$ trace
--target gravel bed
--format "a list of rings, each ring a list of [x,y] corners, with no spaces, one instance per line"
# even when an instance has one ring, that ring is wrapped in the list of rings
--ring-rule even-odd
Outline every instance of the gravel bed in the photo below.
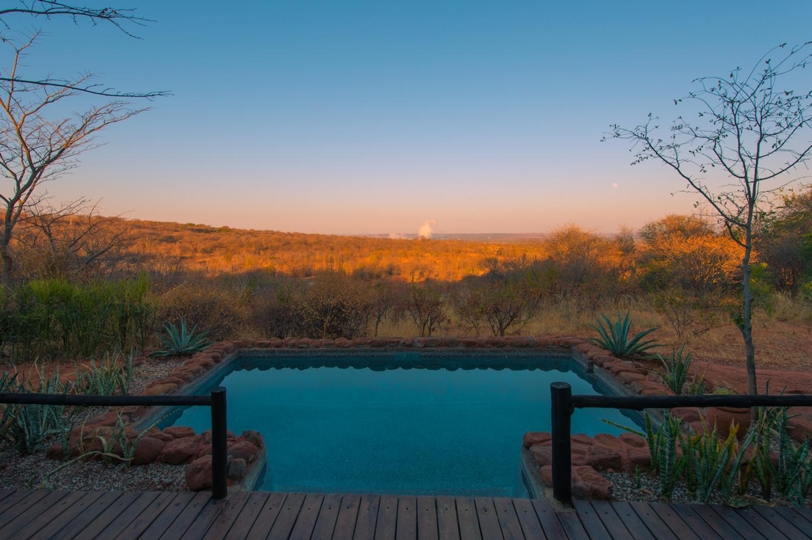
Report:
[[[690,496],[684,482],[678,483],[670,500],[666,500],[662,495],[660,487],[659,476],[648,472],[641,472],[639,477],[633,474],[600,472],[602,476],[612,482],[612,500],[630,502],[663,502],[697,504],[701,502]],[[747,493],[740,499],[741,505],[758,504],[792,506],[790,502],[774,490],[770,501],[766,501],[761,498],[761,489],[757,482],[752,481],[748,487]],[[714,493],[708,504],[724,504],[723,499],[719,493]],[[812,505],[812,499],[807,498],[806,506]]]
[[[31,489],[44,488],[57,490],[146,491],[187,491],[185,479],[186,465],[172,465],[161,463],[130,467],[122,463],[106,463],[99,461],[75,462],[49,476],[47,487],[42,485],[43,478],[49,473],[66,464],[62,461],[46,459],[44,449],[29,456],[21,456],[12,448],[0,443],[0,489]],[[183,364],[185,360],[179,358],[166,360],[148,359],[134,368],[134,375],[129,394],[134,395],[147,387],[152,381],[166,377],[177,367]],[[77,407],[72,411],[70,422],[76,427],[93,417],[108,411],[110,407]]]
[[[149,384],[156,380],[168,377],[174,369],[184,364],[185,359],[181,358],[174,358],[166,360],[147,359],[141,364],[134,368],[133,376],[133,380],[130,386],[129,395],[136,395],[149,386]],[[83,422],[110,410],[110,407],[77,407],[72,411],[71,420],[74,426],[82,425]]]
[[[152,381],[170,376],[171,372],[185,363],[185,359],[181,358],[174,358],[163,360],[151,358],[147,358],[144,362],[134,368],[134,376],[129,393],[134,395],[146,388]]]
[[[48,479],[48,485],[42,485],[43,478],[49,473],[64,465],[62,461],[47,459],[42,451],[29,456],[20,456],[12,449],[0,456],[0,489],[41,489],[97,491],[186,491],[185,473],[187,466],[156,463],[144,466],[129,467],[125,464],[95,461],[85,462],[78,461],[52,474]]]

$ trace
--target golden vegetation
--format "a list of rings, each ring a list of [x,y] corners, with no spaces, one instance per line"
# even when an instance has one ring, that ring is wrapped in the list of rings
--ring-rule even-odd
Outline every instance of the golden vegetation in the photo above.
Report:
[[[599,312],[631,311],[637,327],[662,326],[657,337],[669,344],[689,344],[699,355],[734,362],[742,353],[731,316],[739,306],[740,247],[711,223],[691,216],[669,216],[609,238],[569,224],[540,239],[492,242],[453,240],[412,240],[285,233],[106,218],[91,215],[52,220],[46,215],[24,223],[14,245],[19,284],[5,296],[4,311],[7,321],[39,320],[45,311],[29,311],[36,305],[59,306],[66,313],[91,313],[86,304],[99,296],[93,283],[122,283],[123,291],[111,290],[105,298],[135,298],[126,291],[135,275],[148,282],[148,290],[118,312],[125,313],[130,330],[104,320],[91,321],[107,335],[117,335],[116,340],[89,341],[82,349],[114,343],[144,346],[144,335],[160,330],[165,322],[185,320],[209,331],[212,338],[305,336],[316,338],[427,335],[593,334],[590,326]],[[760,305],[756,334],[763,346],[759,353],[777,366],[785,358],[799,359],[805,348],[798,344],[791,353],[771,340],[770,329],[790,343],[808,339],[812,322],[812,307],[803,292],[810,266],[804,252],[803,220],[792,213],[794,226],[783,224],[780,211],[765,230],[759,252],[768,254],[757,264],[756,281]],[[30,326],[7,324],[4,349],[21,354],[19,345],[32,336]],[[77,354],[55,342],[27,349],[55,356]],[[67,333],[44,318],[39,339]],[[83,309],[64,306],[83,298]],[[789,242],[798,257],[788,257],[785,245]],[[787,286],[787,265],[791,265],[792,287]],[[72,328],[92,324],[71,320]]]

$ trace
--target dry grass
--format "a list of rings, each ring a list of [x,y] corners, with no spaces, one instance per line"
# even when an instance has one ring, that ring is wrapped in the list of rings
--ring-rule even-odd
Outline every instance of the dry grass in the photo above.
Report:
[[[519,333],[523,335],[573,335],[587,337],[597,335],[590,325],[595,323],[596,313],[605,312],[611,319],[615,313],[629,311],[633,322],[633,332],[656,326],[661,328],[651,336],[664,344],[660,351],[664,354],[683,345],[692,353],[695,359],[736,366],[744,366],[744,347],[739,329],[723,314],[717,314],[711,326],[697,323],[681,341],[666,318],[644,302],[626,298],[597,308],[594,312],[570,301],[552,303],[544,307]],[[758,309],[754,316],[754,335],[758,367],[798,371],[812,371],[812,306],[809,302],[784,295],[776,295],[768,309]],[[402,320],[396,323],[383,322],[378,332],[381,337],[415,336],[416,328],[410,320]],[[473,330],[449,323],[437,335],[477,335]],[[480,328],[480,335],[490,335],[489,328]]]

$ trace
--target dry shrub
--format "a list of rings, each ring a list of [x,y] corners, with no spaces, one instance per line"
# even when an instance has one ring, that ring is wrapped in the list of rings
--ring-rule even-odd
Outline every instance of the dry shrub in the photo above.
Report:
[[[216,340],[231,339],[238,336],[244,329],[247,318],[247,296],[244,290],[223,287],[209,281],[205,283],[186,282],[173,287],[162,293],[156,299],[157,321],[177,323],[183,318],[190,326],[197,324],[200,330],[208,331],[211,339]]]

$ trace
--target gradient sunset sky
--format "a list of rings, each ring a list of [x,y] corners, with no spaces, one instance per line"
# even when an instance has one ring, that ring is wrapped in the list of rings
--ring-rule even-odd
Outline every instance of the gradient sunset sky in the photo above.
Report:
[[[599,232],[613,233],[622,225],[636,227],[671,212],[691,213],[694,195],[670,195],[684,186],[672,173],[656,163],[633,167],[626,142],[599,142],[611,123],[635,126],[650,112],[669,120],[680,114],[672,99],[687,95],[695,77],[726,74],[735,66],[751,67],[767,50],[781,43],[798,44],[811,39],[812,2],[790,0],[776,4],[746,1],[621,2],[439,1],[286,1],[246,2],[121,0],[155,23],[130,29],[143,39],[132,39],[106,25],[27,19],[14,30],[44,29],[47,34],[28,59],[27,75],[97,73],[101,82],[122,90],[169,90],[174,95],[153,101],[152,110],[106,131],[98,139],[106,145],[84,155],[77,170],[46,187],[57,201],[81,197],[101,200],[102,213],[137,218],[259,229],[340,234],[413,233],[428,219],[436,220],[435,232],[546,232],[570,221]],[[805,70],[806,90],[812,88],[812,70]]]

